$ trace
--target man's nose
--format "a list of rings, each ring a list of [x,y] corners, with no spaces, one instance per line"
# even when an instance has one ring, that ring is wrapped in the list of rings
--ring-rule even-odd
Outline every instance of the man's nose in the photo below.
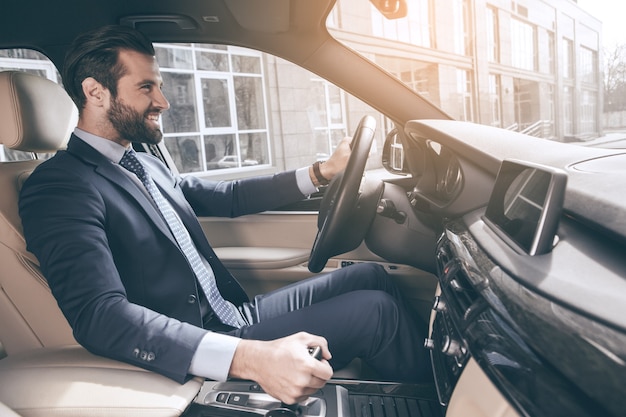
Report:
[[[163,93],[163,91],[159,89],[157,93],[156,94],[155,101],[155,105],[161,109],[165,110],[169,109],[170,105],[170,104]]]

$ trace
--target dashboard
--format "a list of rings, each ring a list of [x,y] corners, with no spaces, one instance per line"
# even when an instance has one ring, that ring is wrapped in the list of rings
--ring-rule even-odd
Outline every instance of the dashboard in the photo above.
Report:
[[[626,293],[626,265],[621,254],[625,242],[622,224],[626,207],[614,191],[626,185],[625,180],[614,177],[618,161],[624,159],[620,151],[593,149],[541,140],[482,126],[449,121],[414,121],[407,124],[404,141],[413,160],[408,163],[415,183],[408,195],[417,218],[438,229],[437,220],[442,224],[436,247],[439,294],[434,301],[430,336],[425,343],[430,350],[439,401],[445,407],[453,406],[458,395],[458,385],[468,367],[477,367],[486,385],[494,385],[519,415],[538,416],[621,416],[626,406],[621,390],[626,380],[626,324],[622,299]],[[513,222],[526,237],[517,239],[511,229]],[[533,184],[530,173],[538,170],[545,175]],[[512,175],[511,165],[522,167]],[[537,250],[530,248],[535,242],[543,249]],[[520,201],[531,209],[520,210]]]

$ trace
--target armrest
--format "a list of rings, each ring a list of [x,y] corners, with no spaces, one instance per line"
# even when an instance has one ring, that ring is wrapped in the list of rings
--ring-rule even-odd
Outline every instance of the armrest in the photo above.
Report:
[[[225,266],[230,269],[274,269],[287,268],[302,264],[308,261],[310,249],[273,247],[219,247],[214,249],[216,253]]]
[[[126,364],[94,355],[79,346],[68,346],[59,348],[42,348],[10,356],[0,360],[0,401],[17,413],[26,416],[112,416],[128,417],[137,416],[180,416],[197,395],[203,382],[202,378],[195,378],[182,385],[163,376]]]

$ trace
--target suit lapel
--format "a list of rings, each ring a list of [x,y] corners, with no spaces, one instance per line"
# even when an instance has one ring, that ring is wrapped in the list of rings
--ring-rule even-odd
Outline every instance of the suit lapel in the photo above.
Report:
[[[111,182],[119,189],[126,193],[135,200],[142,210],[155,226],[159,230],[171,240],[175,245],[176,242],[166,223],[148,195],[141,189],[139,184],[135,183],[129,176],[124,173],[114,164],[93,148],[78,138],[72,137],[68,145],[67,151],[81,159],[86,163],[93,165],[96,173]]]

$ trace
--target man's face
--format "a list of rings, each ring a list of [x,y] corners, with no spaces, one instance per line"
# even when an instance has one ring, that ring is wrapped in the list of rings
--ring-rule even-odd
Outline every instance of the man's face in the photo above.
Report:
[[[120,62],[126,67],[126,73],[118,80],[117,97],[111,98],[110,107],[107,112],[108,119],[119,136],[115,139],[154,144],[160,142],[163,136],[158,122],[161,112],[170,107],[161,90],[162,80],[158,66],[154,57],[131,51],[121,51],[119,56]]]

